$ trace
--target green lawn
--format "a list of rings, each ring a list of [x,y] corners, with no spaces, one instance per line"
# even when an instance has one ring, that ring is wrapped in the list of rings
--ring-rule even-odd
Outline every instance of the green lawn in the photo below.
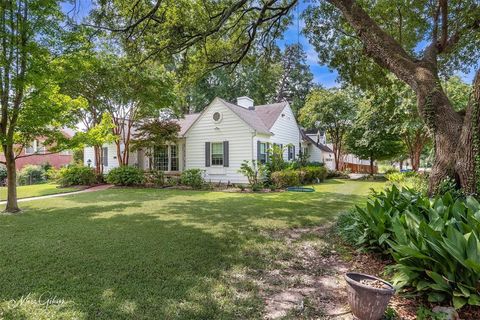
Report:
[[[94,193],[87,193],[47,200],[22,203],[24,213],[13,216],[0,216],[0,318],[7,319],[241,319],[261,318],[263,304],[258,293],[259,285],[248,278],[248,270],[267,270],[274,256],[289,254],[289,249],[269,235],[273,229],[324,224],[332,221],[338,213],[365,199],[370,187],[381,188],[383,183],[370,182],[332,180],[316,187],[316,193],[286,193],[250,194],[216,192],[145,189],[112,189]]]
[[[79,189],[71,187],[61,188],[57,186],[59,185],[48,183],[44,184],[38,184],[34,185],[22,186],[17,187],[17,192],[18,198],[25,198],[32,197],[49,195],[61,193],[75,191]],[[6,200],[7,194],[7,187],[0,187],[0,201]]]

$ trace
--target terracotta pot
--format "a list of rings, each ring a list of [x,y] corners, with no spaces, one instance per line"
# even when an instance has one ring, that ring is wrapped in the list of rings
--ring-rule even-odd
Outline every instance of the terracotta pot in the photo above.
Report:
[[[382,318],[388,305],[389,301],[396,291],[391,284],[383,280],[373,276],[357,273],[347,273],[345,277],[347,284],[348,301],[353,314],[358,320],[378,320]],[[384,283],[389,288],[376,288],[360,283],[362,279],[378,280]]]

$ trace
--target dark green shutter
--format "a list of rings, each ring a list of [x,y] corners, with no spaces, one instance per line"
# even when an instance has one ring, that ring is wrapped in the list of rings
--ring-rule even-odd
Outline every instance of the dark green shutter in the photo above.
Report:
[[[292,159],[295,160],[295,152],[296,154],[295,149],[295,145],[292,146],[293,150]]]
[[[210,167],[210,142],[205,142],[205,165],[206,167]]]
[[[223,141],[223,154],[224,152],[223,159],[223,163],[224,167],[229,167],[229,141]]]

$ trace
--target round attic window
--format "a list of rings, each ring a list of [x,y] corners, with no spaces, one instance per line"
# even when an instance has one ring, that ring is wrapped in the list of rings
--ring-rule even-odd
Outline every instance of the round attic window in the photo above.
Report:
[[[213,115],[213,120],[216,122],[220,122],[222,118],[222,117],[221,113],[217,112],[216,111]]]

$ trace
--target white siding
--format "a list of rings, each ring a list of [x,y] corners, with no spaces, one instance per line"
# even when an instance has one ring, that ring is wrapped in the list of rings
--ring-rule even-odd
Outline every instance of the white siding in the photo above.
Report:
[[[114,168],[118,167],[118,163],[116,151],[116,145],[112,143],[113,144],[104,144],[103,147],[107,147],[108,149],[108,165],[104,167],[104,173],[106,173],[110,170]],[[95,157],[93,147],[86,147],[84,150],[84,165],[88,164],[87,160],[91,160],[91,167],[95,167]]]
[[[205,171],[205,178],[207,181],[227,183],[229,181],[233,183],[246,183],[248,179],[238,172],[241,164],[244,160],[249,160],[253,159],[253,146],[252,139],[254,132],[248,125],[229,109],[223,105],[220,101],[214,100],[211,105],[207,108],[186,134],[186,169],[198,168]],[[205,167],[205,142],[221,142],[223,141],[229,141],[229,167],[217,166]],[[213,114],[219,111],[222,115],[222,120],[218,123],[213,122]]]
[[[289,144],[295,145],[295,159],[297,159],[299,152],[300,135],[299,128],[294,115],[289,105],[287,105],[282,112],[270,130],[274,134],[270,139],[270,143],[282,144],[284,147],[284,153],[283,158],[288,161],[288,149],[285,147]]]
[[[302,143],[303,146],[308,148],[308,152],[309,156],[308,161],[313,162],[319,162],[324,163],[327,168],[331,170],[335,170],[335,164],[334,157],[333,153],[323,151],[315,145],[311,143]]]

